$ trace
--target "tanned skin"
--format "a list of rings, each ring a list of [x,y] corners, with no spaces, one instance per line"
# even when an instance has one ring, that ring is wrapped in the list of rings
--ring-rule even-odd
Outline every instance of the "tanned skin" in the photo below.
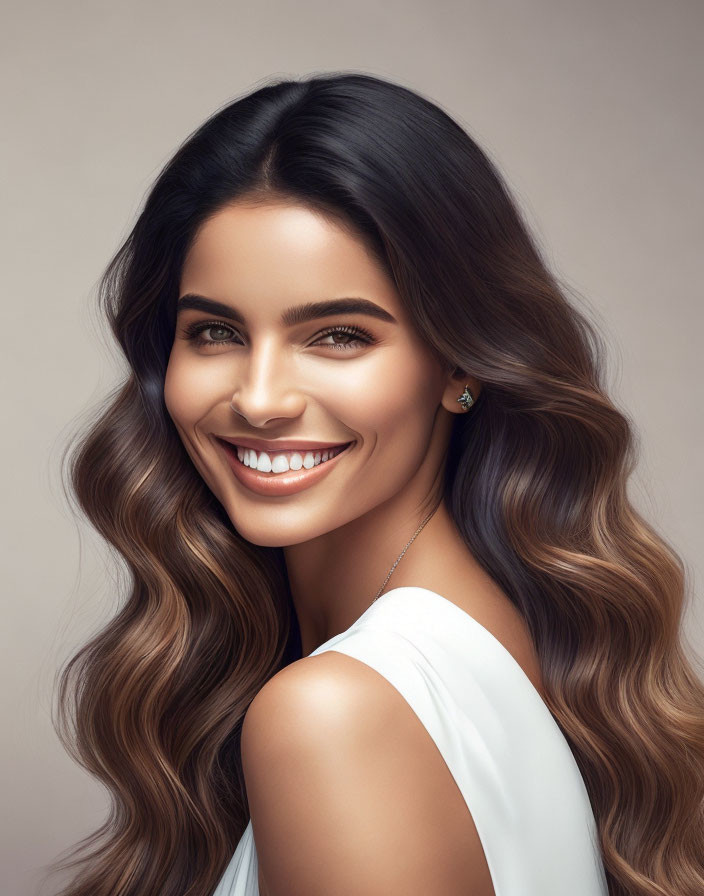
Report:
[[[217,212],[201,226],[184,264],[178,297],[195,294],[233,309],[227,314],[191,307],[180,309],[165,382],[166,406],[194,464],[242,536],[254,544],[283,547],[304,657],[284,668],[265,684],[247,710],[242,733],[243,765],[259,863],[261,896],[422,896],[494,896],[491,876],[472,816],[438,749],[412,709],[384,677],[360,661],[334,651],[308,656],[317,646],[350,627],[370,605],[395,559],[439,498],[445,455],[455,414],[466,413],[457,401],[466,383],[476,400],[482,387],[477,380],[441,364],[411,325],[395,286],[358,237],[341,224],[304,207],[278,200],[255,204],[241,199]],[[469,551],[442,503],[393,572],[386,589],[414,584],[437,592],[475,618],[507,648],[542,695],[539,661],[522,617]],[[255,494],[234,476],[216,436],[269,439],[306,439],[322,443],[356,442],[332,472],[313,485],[286,497]],[[350,296],[371,301],[383,314],[336,313],[288,325],[281,321],[285,309]],[[372,339],[366,342],[349,333],[320,335],[327,328],[361,327]],[[211,322],[201,345],[186,337],[188,325]]]

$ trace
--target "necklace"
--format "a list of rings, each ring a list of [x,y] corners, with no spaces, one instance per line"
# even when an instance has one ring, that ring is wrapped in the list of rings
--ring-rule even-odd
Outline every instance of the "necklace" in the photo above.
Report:
[[[376,596],[373,600],[372,603],[380,597],[390,577],[401,559],[410,545],[414,540],[425,525],[437,510],[439,506],[439,503],[426,517],[420,525],[392,566]]]

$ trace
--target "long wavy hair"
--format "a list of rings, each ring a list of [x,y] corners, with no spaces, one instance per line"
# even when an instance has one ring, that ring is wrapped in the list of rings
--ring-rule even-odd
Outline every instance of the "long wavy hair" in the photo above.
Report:
[[[405,87],[363,73],[327,73],[300,79],[270,81],[217,111],[188,137],[158,175],[133,228],[100,279],[99,302],[130,368],[88,427],[69,443],[63,459],[70,497],[129,569],[129,591],[113,619],[65,665],[60,674],[55,725],[68,752],[109,789],[113,803],[107,821],[56,866],[74,873],[62,896],[211,896],[249,819],[240,752],[241,723],[251,700],[270,676],[302,654],[281,548],[255,546],[240,536],[190,460],[165,407],[163,389],[174,329],[181,265],[201,223],[240,196],[282,199],[323,212],[353,229],[393,280],[415,327],[444,362],[476,377],[484,386],[471,414],[456,416],[448,453],[444,498],[467,548],[523,614],[539,654],[549,708],[571,746],[590,796],[611,896],[700,896],[704,890],[704,687],[680,640],[687,576],[682,559],[633,507],[626,483],[637,461],[633,426],[605,393],[603,341],[595,325],[571,302],[543,259],[498,171],[463,128],[437,105]]]

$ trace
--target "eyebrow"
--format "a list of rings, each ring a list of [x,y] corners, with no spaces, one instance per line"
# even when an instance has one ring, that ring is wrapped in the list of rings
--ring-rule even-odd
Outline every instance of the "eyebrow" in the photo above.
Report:
[[[396,319],[387,311],[369,300],[359,297],[345,297],[343,298],[311,302],[298,306],[289,307],[282,313],[280,321],[283,326],[291,326],[328,316],[344,314],[358,314],[370,316],[389,323],[397,323]],[[177,314],[183,310],[192,309],[230,318],[244,325],[246,320],[237,309],[224,303],[193,293],[188,293],[177,300]]]

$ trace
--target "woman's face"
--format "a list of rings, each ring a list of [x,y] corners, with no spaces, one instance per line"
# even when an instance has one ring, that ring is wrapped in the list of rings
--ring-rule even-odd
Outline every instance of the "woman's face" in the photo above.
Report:
[[[165,380],[166,407],[196,468],[227,512],[237,532],[254,544],[273,546],[294,545],[343,526],[405,489],[418,490],[418,503],[428,496],[419,493],[433,477],[426,466],[440,456],[429,451],[432,442],[446,442],[453,414],[440,405],[452,406],[463,387],[448,383],[448,375],[411,326],[392,282],[359,241],[334,222],[301,206],[273,202],[255,206],[238,201],[217,212],[202,225],[187,256],[180,285],[177,325]],[[241,463],[236,445],[253,440],[306,441],[312,446],[284,454],[292,469],[287,473],[274,472],[287,465],[278,454],[256,455],[259,472]],[[310,464],[323,457],[321,446],[353,443],[339,455],[309,470]],[[313,306],[343,301],[350,305],[363,300],[376,314]]]

